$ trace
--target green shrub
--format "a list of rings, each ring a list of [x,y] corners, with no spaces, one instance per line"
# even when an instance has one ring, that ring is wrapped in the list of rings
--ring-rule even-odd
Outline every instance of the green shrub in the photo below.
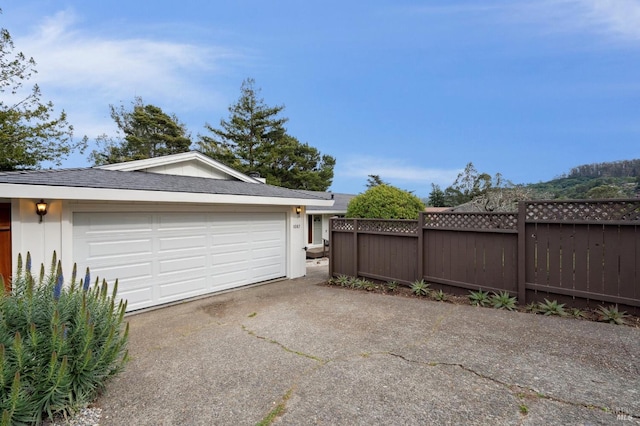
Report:
[[[343,287],[347,287],[350,286],[351,281],[351,277],[350,277],[346,275],[339,275],[336,280],[336,283],[341,286]]]
[[[442,289],[435,291],[432,294],[432,296],[435,300],[440,301],[446,301],[448,300],[448,296]]]
[[[386,184],[383,184],[372,187],[365,192],[353,198],[350,202],[347,209],[346,217],[353,218],[397,219],[417,219],[420,213],[425,207],[418,197],[408,192]]]
[[[412,293],[418,296],[427,296],[429,292],[429,290],[430,284],[425,282],[424,280],[416,280],[416,281],[412,283],[411,288]]]
[[[564,309],[565,304],[559,304],[556,300],[550,301],[545,298],[543,304],[542,302],[538,304],[538,311],[542,313],[547,316],[554,315],[563,316],[561,317],[567,316],[567,312]]]
[[[490,299],[491,303],[494,308],[499,309],[514,310],[517,301],[516,297],[511,297],[507,291],[502,291],[499,293],[493,293]]]
[[[625,317],[627,317],[626,311],[619,312],[617,305],[612,305],[608,307],[599,306],[599,309],[597,311],[599,321],[607,322],[619,325],[623,325],[626,324]]]
[[[398,283],[395,281],[390,281],[386,283],[386,287],[389,291],[393,292],[397,290],[398,286]]]
[[[476,306],[486,306],[490,303],[489,294],[490,293],[486,292],[480,290],[476,292],[472,291],[468,292],[470,293],[468,297],[471,305]]]
[[[42,264],[38,278],[31,273],[31,258],[28,252],[24,269],[21,256],[18,257],[18,268],[13,278],[11,291],[7,292],[0,286],[0,425],[27,423],[41,423],[44,414],[50,417],[55,413],[69,414],[91,401],[109,378],[122,370],[127,359],[128,325],[122,325],[127,302],[114,303],[117,287],[117,281],[110,296],[105,280],[98,286],[98,280],[90,287],[90,275],[88,267],[85,277],[77,283],[75,265],[70,284],[65,287],[61,265],[54,252],[49,274],[45,275],[45,268]]]

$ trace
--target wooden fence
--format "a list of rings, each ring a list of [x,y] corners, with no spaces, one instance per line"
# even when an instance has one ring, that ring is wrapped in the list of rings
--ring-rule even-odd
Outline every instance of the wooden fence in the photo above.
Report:
[[[505,291],[517,296],[520,304],[550,298],[580,306],[592,302],[621,304],[640,314],[640,200],[582,201],[567,201],[519,202],[519,213],[421,213],[419,220],[332,219],[329,256],[330,274],[358,276],[384,281],[396,281],[407,285],[422,278],[438,287],[459,292],[468,290]]]

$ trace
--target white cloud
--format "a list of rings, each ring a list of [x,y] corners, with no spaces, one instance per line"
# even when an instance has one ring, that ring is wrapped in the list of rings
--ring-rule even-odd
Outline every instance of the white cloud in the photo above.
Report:
[[[592,27],[604,33],[627,40],[636,41],[640,41],[640,3],[636,0],[586,0],[578,1],[574,0],[573,2],[582,7],[583,11],[582,19]]]
[[[511,1],[489,0],[479,4],[475,2],[438,5],[417,6],[408,8],[401,7],[397,9],[407,13],[437,16],[442,15],[457,15],[480,20],[485,23],[490,22],[500,25],[518,25],[518,31],[532,31],[544,34],[571,33],[594,33],[608,40],[631,42],[640,42],[640,2],[636,0],[531,0]]]
[[[43,100],[52,100],[57,109],[65,109],[78,135],[86,134],[91,138],[105,132],[112,132],[113,124],[108,112],[108,105],[123,102],[127,105],[136,95],[163,108],[166,112],[180,115],[181,111],[191,111],[204,108],[211,110],[223,110],[227,103],[211,84],[226,65],[242,56],[229,49],[189,43],[160,40],[150,36],[131,38],[119,37],[116,30],[113,36],[95,34],[86,29],[80,29],[75,15],[69,11],[62,11],[46,19],[32,31],[13,38],[17,49],[36,60],[37,73],[29,83],[37,83],[43,88]]]
[[[395,185],[399,185],[405,187],[412,184],[422,192],[430,191],[430,183],[437,184],[444,188],[452,184],[462,169],[448,169],[426,168],[413,165],[404,160],[396,159],[371,157],[369,156],[359,156],[345,159],[340,161],[336,167],[336,174],[341,176],[362,179],[363,185],[369,175],[379,175],[381,179]]]

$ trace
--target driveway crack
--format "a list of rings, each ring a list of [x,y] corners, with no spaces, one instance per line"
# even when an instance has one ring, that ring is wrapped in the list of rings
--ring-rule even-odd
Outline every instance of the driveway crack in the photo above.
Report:
[[[245,326],[246,325],[241,325],[243,331],[247,333],[247,334],[256,338],[278,346],[283,350],[290,353],[313,360],[322,364],[326,364],[328,361],[316,356],[299,351],[294,350],[275,340],[264,336],[259,335]]]
[[[461,363],[454,363],[435,361],[431,361],[427,362],[410,359],[400,354],[391,352],[381,353],[401,359],[406,362],[432,367],[442,366],[455,367],[459,368],[476,376],[482,379],[490,381],[508,389],[515,395],[520,398],[524,395],[533,395],[538,398],[563,404],[590,409],[598,409],[608,413],[613,411],[611,407],[601,406],[595,406],[590,404],[563,399],[544,394],[533,388],[521,385],[508,383],[477,371]],[[639,416],[634,413],[624,413],[635,418]]]

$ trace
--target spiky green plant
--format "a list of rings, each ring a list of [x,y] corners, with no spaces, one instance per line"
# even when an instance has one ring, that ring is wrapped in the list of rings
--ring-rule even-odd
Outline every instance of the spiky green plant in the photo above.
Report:
[[[534,302],[531,302],[524,306],[524,311],[530,313],[536,314],[540,312],[538,303]]]
[[[487,306],[490,302],[489,293],[481,290],[477,291],[470,291],[468,297],[471,305],[476,306]]]
[[[502,291],[498,293],[493,293],[490,299],[491,304],[494,308],[499,309],[514,310],[516,306],[517,301],[516,297],[511,297],[507,291]]]
[[[389,291],[393,292],[397,290],[398,286],[398,283],[395,281],[390,281],[386,283],[386,287]]]
[[[430,284],[421,279],[422,280],[417,280],[412,283],[411,288],[412,293],[418,296],[426,296],[429,294],[429,290]]]
[[[376,284],[373,282],[366,279],[361,279],[360,288],[361,288],[367,291],[372,291],[376,289]]]
[[[618,305],[611,305],[608,307],[599,306],[597,311],[599,321],[613,323],[613,324],[622,325],[627,324],[624,318],[628,316],[625,311],[620,312],[618,309]]]
[[[0,424],[41,423],[44,414],[52,418],[54,413],[67,414],[90,402],[99,390],[104,386],[105,380],[121,371],[127,359],[128,326],[123,321],[127,302],[120,301],[116,306],[117,281],[110,295],[106,281],[99,284],[98,279],[91,288],[88,268],[84,279],[77,283],[75,267],[69,286],[64,286],[61,264],[54,253],[49,274],[46,276],[42,265],[39,276],[34,276],[31,271],[31,255],[27,253],[25,267],[19,255],[17,272],[13,276],[11,292],[0,291]]]
[[[559,304],[556,300],[550,301],[545,298],[543,302],[538,303],[538,311],[544,315],[549,316],[553,315],[562,316],[562,317],[567,316],[567,312],[564,309],[565,304]]]
[[[570,308],[569,313],[572,317],[581,319],[586,317],[585,312],[582,310],[578,308]]]
[[[448,295],[440,289],[441,290],[439,290],[432,292],[432,296],[435,300],[440,301],[444,301],[448,300]]]
[[[336,283],[342,287],[347,287],[350,285],[351,281],[351,277],[350,277],[346,275],[339,275],[336,280]]]

